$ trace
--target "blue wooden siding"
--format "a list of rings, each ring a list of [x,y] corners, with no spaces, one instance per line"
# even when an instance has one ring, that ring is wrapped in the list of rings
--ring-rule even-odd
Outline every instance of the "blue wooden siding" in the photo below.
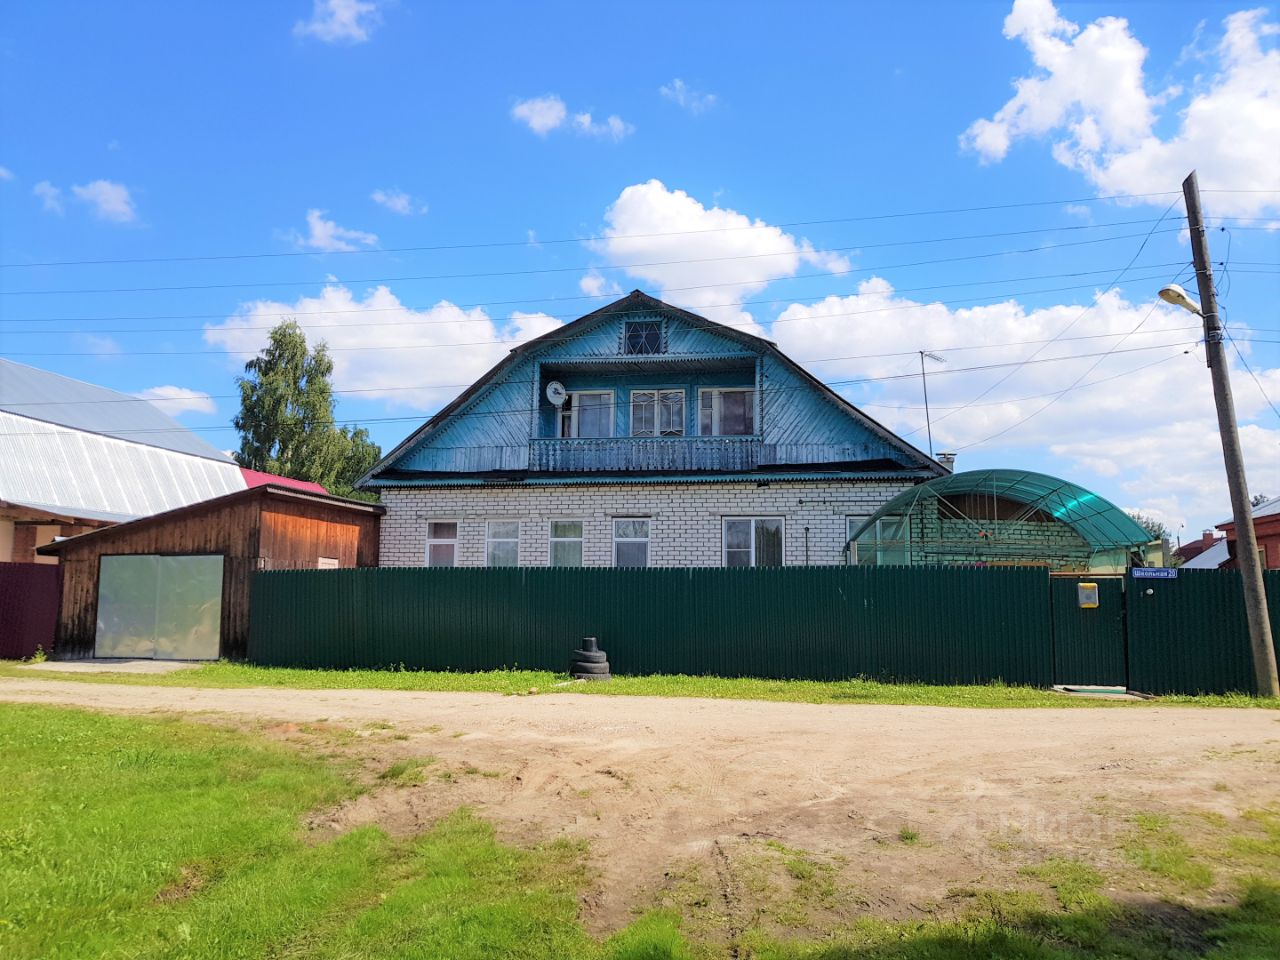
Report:
[[[622,356],[623,320],[615,316],[536,347],[402,455],[394,465],[398,470],[439,472],[538,471],[568,472],[682,470],[743,471],[759,466],[885,460],[909,463],[901,449],[877,434],[772,355],[748,348],[740,341],[670,316],[630,317],[663,320],[666,352],[648,358]],[[571,390],[612,390],[614,394],[614,439],[608,440],[556,440],[555,408],[545,399],[545,384],[554,378]],[[698,390],[714,386],[757,387],[756,436],[749,438],[702,438],[698,436]],[[640,389],[683,389],[686,394],[684,438],[630,439],[630,392]]]

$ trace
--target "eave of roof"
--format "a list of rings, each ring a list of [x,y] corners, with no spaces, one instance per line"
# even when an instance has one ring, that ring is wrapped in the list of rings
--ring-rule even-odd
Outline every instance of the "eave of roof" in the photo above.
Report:
[[[275,498],[314,503],[355,513],[363,513],[381,516],[386,512],[385,506],[328,495],[317,494],[272,484],[266,484],[246,489],[208,500],[200,501],[169,511],[131,520],[85,533],[38,547],[37,553],[48,556],[56,556],[66,548],[80,545],[91,538],[106,539],[129,534],[148,526],[178,521],[188,516],[232,506],[242,501],[257,499]]]

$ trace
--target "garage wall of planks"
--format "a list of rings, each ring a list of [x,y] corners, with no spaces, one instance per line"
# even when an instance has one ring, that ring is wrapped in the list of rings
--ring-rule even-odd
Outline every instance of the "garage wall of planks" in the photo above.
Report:
[[[80,659],[94,656],[100,558],[112,555],[186,555],[217,554],[225,557],[220,642],[222,658],[238,659],[246,656],[251,578],[257,570],[375,567],[378,562],[378,525],[385,510],[381,505],[316,494],[268,484],[46,545],[38,552],[61,559],[62,595],[53,654],[59,659]]]

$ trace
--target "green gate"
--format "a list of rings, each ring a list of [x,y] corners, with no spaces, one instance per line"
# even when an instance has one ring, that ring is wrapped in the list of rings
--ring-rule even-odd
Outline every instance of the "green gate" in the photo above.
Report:
[[[1124,604],[1124,582],[1122,577],[1081,576],[1077,577],[1052,576],[1050,584],[1054,657],[1054,684],[1070,686],[1100,686],[1126,688],[1128,684]],[[1096,584],[1098,607],[1089,608],[1080,606],[1080,583]]]

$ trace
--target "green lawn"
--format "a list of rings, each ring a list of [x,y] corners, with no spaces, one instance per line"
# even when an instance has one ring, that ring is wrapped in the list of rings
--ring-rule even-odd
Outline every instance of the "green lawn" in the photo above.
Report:
[[[567,683],[569,677],[544,671],[509,670],[468,673],[403,670],[331,670],[276,668],[226,662],[210,663],[193,670],[157,675],[106,673],[59,673],[23,667],[10,661],[0,662],[0,676],[164,686],[224,688],[276,686],[303,689],[367,689],[421,691],[488,692],[516,695],[566,693],[617,696],[654,696],[781,701],[820,704],[888,704],[996,708],[1104,706],[1144,707],[1156,704],[1280,708],[1280,700],[1255,698],[1241,694],[1164,697],[1154,701],[1122,702],[1077,698],[1033,687],[1001,685],[937,686],[907,683],[886,683],[860,679],[830,682],[682,676],[617,677],[606,683]]]
[[[1273,881],[1280,834],[1269,827],[1263,848],[1238,851],[1269,875],[1242,886],[1239,902],[1222,908],[1177,907],[1195,942],[1164,932],[1165,916],[1146,917],[1120,908],[1098,891],[1103,878],[1071,863],[1050,862],[1037,877],[1057,891],[1058,904],[1021,891],[971,891],[972,907],[959,920],[896,924],[865,918],[819,942],[777,941],[748,924],[722,943],[682,934],[685,918],[678,909],[649,912],[603,943],[587,935],[578,920],[579,895],[591,880],[584,847],[564,840],[527,850],[500,845],[487,824],[461,809],[419,836],[398,842],[369,827],[321,842],[308,842],[299,823],[304,813],[357,792],[352,769],[297,748],[185,720],[120,717],[53,707],[0,705],[0,958],[326,958],[330,960],[527,958],[531,960],[662,960],[709,957],[833,960],[1078,960],[1098,956],[1169,960],[1200,956],[1223,960],[1253,960],[1280,955],[1280,887]],[[815,897],[831,894],[810,877]]]

